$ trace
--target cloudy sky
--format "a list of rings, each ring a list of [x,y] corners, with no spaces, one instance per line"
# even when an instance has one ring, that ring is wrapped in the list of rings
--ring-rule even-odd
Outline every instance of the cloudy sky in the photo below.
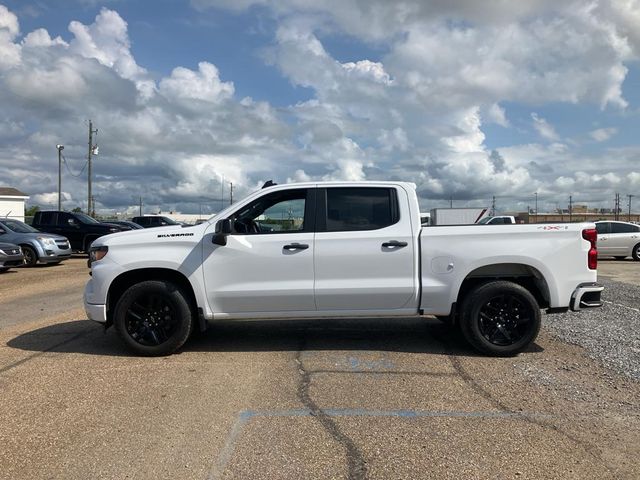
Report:
[[[277,182],[313,180],[400,180],[416,182],[423,211],[438,206],[489,205],[494,194],[499,210],[526,209],[538,191],[540,211],[566,207],[569,199],[595,207],[613,207],[614,193],[640,195],[640,0],[483,0],[198,0],[186,1],[0,0],[0,186],[12,186],[31,194],[31,203],[50,209],[57,203],[57,144],[64,144],[63,207],[87,207],[86,164],[89,118],[98,130],[99,155],[93,160],[94,190],[98,210],[124,212],[142,197],[148,212],[159,209],[209,213],[219,210],[222,190],[227,203],[230,181],[237,199],[271,178]]]

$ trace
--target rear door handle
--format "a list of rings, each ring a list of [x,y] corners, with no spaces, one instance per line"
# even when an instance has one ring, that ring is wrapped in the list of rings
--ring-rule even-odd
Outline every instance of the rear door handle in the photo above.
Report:
[[[401,241],[392,240],[392,241],[382,243],[382,247],[387,248],[396,248],[405,247],[409,244],[407,242]]]
[[[293,244],[288,244],[283,246],[283,249],[286,250],[292,251],[293,250],[304,250],[309,248],[309,244],[291,243]]]

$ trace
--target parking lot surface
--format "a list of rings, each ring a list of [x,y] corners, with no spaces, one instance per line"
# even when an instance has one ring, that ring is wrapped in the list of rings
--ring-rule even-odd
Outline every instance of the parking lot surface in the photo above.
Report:
[[[577,334],[568,344],[558,320],[549,316],[534,348],[514,358],[489,358],[476,355],[451,331],[435,319],[379,319],[216,323],[204,334],[191,340],[179,354],[162,358],[135,358],[123,349],[114,332],[86,320],[81,305],[81,292],[88,275],[85,258],[78,257],[54,267],[15,270],[0,277],[0,477],[13,479],[54,478],[312,479],[521,478],[640,478],[640,387],[632,373],[638,358],[633,342],[623,345],[619,362],[631,364],[629,371],[607,359]],[[600,265],[608,302],[638,309],[640,288],[633,278],[640,267],[636,262],[604,262]],[[637,319],[629,311],[606,304],[595,317],[569,325],[576,333],[594,323],[615,325],[620,334],[637,338]]]

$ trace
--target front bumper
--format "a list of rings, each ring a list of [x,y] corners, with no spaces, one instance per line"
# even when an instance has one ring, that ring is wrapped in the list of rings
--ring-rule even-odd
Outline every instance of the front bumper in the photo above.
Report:
[[[594,283],[585,283],[578,286],[572,294],[570,306],[571,310],[576,311],[586,308],[602,307],[601,293],[604,289],[604,286]]]
[[[90,303],[89,300],[94,294],[93,288],[94,284],[93,279],[90,279],[85,287],[83,298],[84,307],[88,318],[91,320],[103,323],[107,322],[106,308],[106,304],[98,304]]]
[[[59,262],[63,260],[67,259],[71,257],[71,249],[68,241],[65,242],[57,241],[55,246],[49,244],[45,245],[41,245],[42,251],[39,256],[39,261],[42,263],[46,263]]]
[[[21,252],[20,254],[0,255],[0,267],[4,268],[7,267],[13,267],[22,265],[24,262],[24,258]]]

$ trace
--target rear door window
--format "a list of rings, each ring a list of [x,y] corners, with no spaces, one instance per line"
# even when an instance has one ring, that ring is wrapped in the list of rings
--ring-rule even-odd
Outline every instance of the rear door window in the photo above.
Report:
[[[347,187],[343,188],[326,188],[326,211],[323,216],[325,225],[320,225],[318,229],[330,232],[374,230],[384,228],[397,223],[399,219],[396,190],[391,188],[373,187]]]
[[[57,213],[55,212],[40,212],[40,224],[44,226],[45,225],[49,226],[52,225],[56,225],[57,219]]]
[[[599,223],[596,223],[596,229],[598,234],[609,234],[610,232],[610,223],[608,222],[603,222]]]
[[[634,225],[622,223],[611,223],[611,233],[613,234],[628,233],[634,233],[638,231],[638,227]]]

